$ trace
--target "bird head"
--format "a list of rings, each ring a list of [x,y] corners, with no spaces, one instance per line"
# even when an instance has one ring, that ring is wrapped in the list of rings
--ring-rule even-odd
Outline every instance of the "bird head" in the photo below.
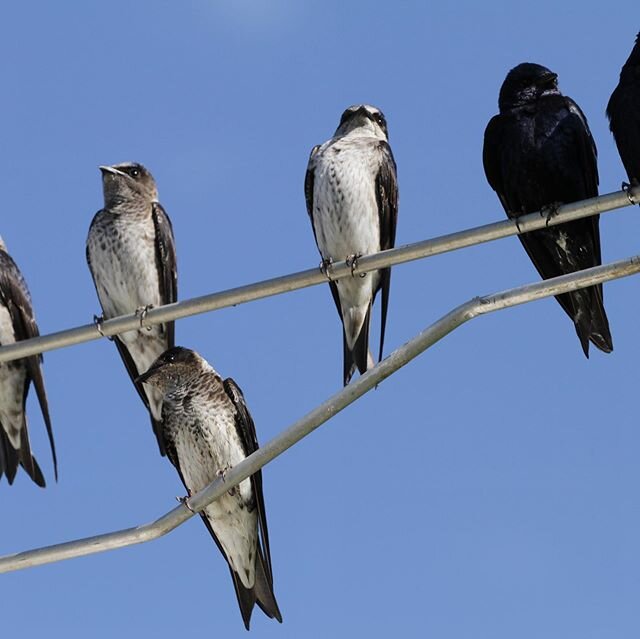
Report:
[[[150,204],[158,198],[157,188],[153,176],[142,164],[131,162],[126,162],[109,166],[99,166],[102,173],[105,207],[110,208],[126,202],[136,201]]]
[[[198,354],[189,349],[177,346],[169,349],[159,356],[146,372],[135,379],[136,383],[146,383],[156,387],[163,391],[180,386],[186,383],[200,371],[202,359]]]
[[[374,106],[363,104],[349,106],[343,113],[338,127],[335,133],[335,137],[344,136],[356,130],[361,133],[384,140],[388,140],[388,133],[386,120],[384,114]]]
[[[501,112],[516,107],[535,102],[539,98],[544,95],[560,95],[557,80],[557,74],[542,65],[531,63],[522,63],[510,70],[505,79],[500,90],[499,99],[499,108]]]

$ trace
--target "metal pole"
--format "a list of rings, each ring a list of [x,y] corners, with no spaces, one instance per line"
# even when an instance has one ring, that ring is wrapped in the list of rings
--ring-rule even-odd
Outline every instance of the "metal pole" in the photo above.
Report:
[[[635,187],[629,191],[620,191],[560,207],[557,214],[549,220],[537,213],[520,217],[517,227],[513,220],[505,220],[411,244],[359,258],[353,274],[362,273],[443,253],[545,227],[547,223],[551,226],[628,206],[635,200],[640,202],[640,187]],[[326,283],[327,277],[317,268],[307,270],[183,301],[149,310],[144,319],[144,325],[149,326],[227,307],[319,284]],[[4,362],[133,330],[140,326],[141,319],[135,313],[104,321],[100,332],[94,323],[45,335],[0,347],[0,362]],[[353,275],[351,267],[343,261],[334,263],[330,268],[329,277],[334,280]]]
[[[227,472],[224,479],[217,479],[188,500],[188,506],[181,504],[153,522],[114,532],[0,557],[0,573],[12,571],[150,541],[168,533],[213,501],[287,450],[318,427],[459,326],[480,315],[543,298],[631,275],[640,272],[640,255],[628,259],[508,290],[488,296],[473,298],[445,315],[360,377],[328,399]]]

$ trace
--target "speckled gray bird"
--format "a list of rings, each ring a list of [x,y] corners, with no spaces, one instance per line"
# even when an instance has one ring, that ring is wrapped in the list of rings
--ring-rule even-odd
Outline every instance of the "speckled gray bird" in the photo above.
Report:
[[[8,482],[13,484],[19,464],[38,486],[45,487],[45,477],[31,451],[26,414],[26,401],[31,381],[34,384],[48,435],[54,466],[54,472],[57,480],[57,460],[51,422],[41,366],[41,356],[34,355],[26,358],[0,363],[0,476],[6,475]],[[34,316],[31,299],[26,283],[19,269],[9,254],[4,243],[0,237],[0,346],[39,336],[39,331]]]
[[[346,260],[353,265],[359,256],[394,247],[398,207],[398,193],[395,161],[388,140],[387,124],[383,113],[375,107],[368,105],[354,105],[344,111],[334,137],[312,149],[305,178],[305,198],[317,245],[322,257],[324,268],[328,268],[331,262]],[[362,374],[374,364],[368,346],[371,308],[379,290],[382,294],[379,360],[382,358],[390,285],[390,267],[330,283],[331,292],[343,325],[343,383],[347,384],[357,368]]]
[[[159,202],[156,184],[150,172],[139,163],[122,163],[117,165],[100,167],[103,179],[104,207],[94,217],[89,230],[86,247],[87,260],[102,308],[104,319],[137,312],[143,316],[144,309],[175,302],[177,298],[177,273],[175,244],[171,222]],[[135,380],[166,350],[174,346],[174,322],[144,328],[141,321],[140,328],[116,336],[114,340],[126,368],[142,400],[149,411],[161,454],[165,454],[160,433],[162,395],[157,389],[144,387]]]
[[[190,495],[198,491],[244,459],[258,448],[255,426],[240,389],[231,378],[224,380],[197,352],[176,346],[164,353],[138,381],[154,388],[163,396],[162,411],[162,436],[165,449]],[[245,627],[249,628],[253,608],[256,602],[268,617],[283,621],[273,591],[273,579],[261,472],[258,471],[205,508],[201,514],[203,521],[228,563]]]

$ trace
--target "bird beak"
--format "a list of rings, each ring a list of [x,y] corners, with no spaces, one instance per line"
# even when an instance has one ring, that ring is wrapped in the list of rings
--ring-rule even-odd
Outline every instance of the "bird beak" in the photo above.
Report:
[[[138,384],[144,383],[148,381],[159,371],[163,364],[154,363],[146,372],[139,376],[135,379],[135,383]]]
[[[104,165],[106,166],[99,166],[99,170],[103,173],[103,175],[107,173],[117,175],[126,176],[126,174],[112,166],[108,166]]]
[[[541,77],[541,84],[545,85],[556,81],[558,77],[557,73],[552,72],[550,72]]]

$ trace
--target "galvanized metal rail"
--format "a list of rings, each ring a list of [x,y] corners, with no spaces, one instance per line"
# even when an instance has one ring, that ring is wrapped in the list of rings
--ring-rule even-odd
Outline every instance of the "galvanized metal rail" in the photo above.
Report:
[[[0,557],[0,573],[12,571],[146,542],[167,534],[213,501],[271,461],[417,356],[461,325],[475,317],[539,299],[635,274],[640,272],[640,255],[628,259],[481,297],[473,298],[445,315],[408,342],[394,351],[384,360],[318,406],[226,473],[224,479],[218,478],[204,489],[153,522],[118,531]]]
[[[542,228],[547,224],[554,225],[614,210],[640,202],[640,186],[626,191],[620,191],[560,207],[555,215],[548,221],[545,214],[535,213],[520,217],[517,225],[513,220],[505,220],[422,241],[359,258],[354,269],[345,262],[336,262],[330,268],[327,276],[318,268],[311,269],[151,309],[145,314],[143,324],[149,326],[227,307],[327,282],[327,277],[333,280],[427,257]],[[140,316],[132,314],[104,321],[99,329],[94,323],[41,336],[0,347],[0,363],[35,354],[107,337],[138,328],[141,321]]]

